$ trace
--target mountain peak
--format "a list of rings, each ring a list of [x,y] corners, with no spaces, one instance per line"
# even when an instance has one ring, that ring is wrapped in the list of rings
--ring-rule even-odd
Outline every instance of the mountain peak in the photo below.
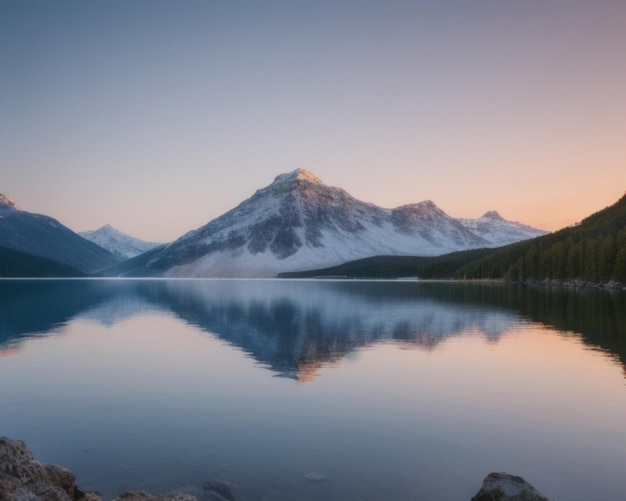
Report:
[[[440,210],[438,206],[431,200],[427,200],[419,202],[414,205],[423,209],[432,210]]]
[[[396,211],[400,211],[408,213],[418,217],[422,217],[447,216],[432,200],[427,200],[416,203],[405,205],[397,208]]]
[[[98,229],[79,232],[79,235],[107,250],[118,257],[125,259],[129,259],[152,249],[160,244],[144,241],[131,236],[113,227],[108,223]]]
[[[486,218],[494,220],[504,220],[504,219],[497,211],[493,210],[487,212],[480,218]]]
[[[119,235],[123,234],[122,232],[113,227],[109,224],[106,224],[102,226],[95,230],[83,232],[79,232],[79,234],[86,233],[99,233],[105,235]]]
[[[284,183],[298,181],[305,181],[317,184],[322,184],[322,181],[310,171],[300,168],[299,168],[291,172],[278,175],[274,180],[274,184],[279,183]]]
[[[20,210],[20,208],[15,204],[13,200],[6,196],[0,193],[0,210],[3,209],[16,210]]]

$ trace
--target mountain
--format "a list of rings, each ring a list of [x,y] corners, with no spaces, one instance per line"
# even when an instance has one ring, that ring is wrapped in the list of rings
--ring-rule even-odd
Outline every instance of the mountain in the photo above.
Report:
[[[489,241],[491,245],[488,247],[498,247],[525,240],[531,239],[547,233],[540,231],[533,227],[516,222],[506,220],[496,211],[489,211],[477,219],[460,219],[459,221],[469,230],[473,233]]]
[[[126,234],[118,230],[107,224],[95,230],[82,231],[77,234],[94,243],[123,259],[130,259],[156,247],[163,244],[146,242]]]
[[[127,276],[129,277],[144,276],[148,275],[147,271],[147,264],[156,257],[160,255],[165,245],[151,249],[144,253],[124,261],[99,272],[99,276],[116,277],[122,277]]]
[[[116,264],[120,259],[99,246],[83,238],[53,218],[43,215],[31,213],[21,209],[9,198],[0,194],[0,246],[36,256],[46,258],[61,263],[85,273],[93,273]]]
[[[0,277],[77,277],[84,276],[85,274],[64,264],[45,258],[4,247],[0,247]]]
[[[487,222],[453,219],[430,201],[388,209],[357,200],[342,189],[325,185],[313,173],[299,169],[292,172],[280,175],[268,186],[259,190],[232,210],[197,229],[186,234],[157,253],[142,268],[134,270],[130,274],[179,277],[274,277],[277,273],[332,266],[348,261],[378,255],[410,255],[433,256],[461,250],[495,246],[546,233],[520,225],[520,231],[512,231],[517,225],[491,216]]]

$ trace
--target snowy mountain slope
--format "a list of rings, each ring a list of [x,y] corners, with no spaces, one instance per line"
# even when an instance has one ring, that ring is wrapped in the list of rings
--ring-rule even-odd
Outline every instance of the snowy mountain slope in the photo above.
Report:
[[[43,215],[31,213],[21,209],[8,197],[0,194],[0,245],[11,249],[46,258],[65,264],[85,273],[93,273],[118,263],[120,259],[104,249],[93,243],[86,240],[53,218]]]
[[[501,245],[505,239],[509,243],[527,237],[512,233],[502,236],[497,232],[478,234],[461,221],[447,215],[432,202],[428,201],[392,209],[385,209],[356,199],[340,188],[325,185],[312,173],[299,169],[289,173],[280,175],[268,186],[262,189],[230,211],[201,227],[186,234],[166,247],[148,262],[144,272],[149,275],[189,277],[270,277],[282,272],[319,268],[374,255],[415,255],[432,256],[460,250]],[[537,229],[537,235],[544,233]]]
[[[482,216],[476,219],[458,219],[462,225],[473,233],[489,241],[493,247],[497,247],[543,235],[549,232],[541,230],[516,222],[504,220],[497,211],[489,211]]]
[[[114,228],[110,225],[106,225],[94,230],[84,231],[77,233],[82,237],[94,243],[123,259],[130,259],[156,247],[163,244],[146,242],[126,234]]]

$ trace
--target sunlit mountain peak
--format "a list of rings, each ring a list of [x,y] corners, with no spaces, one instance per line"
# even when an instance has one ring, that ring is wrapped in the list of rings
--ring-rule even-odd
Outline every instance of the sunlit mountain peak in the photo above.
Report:
[[[313,183],[323,183],[315,174],[305,169],[299,168],[295,170],[288,173],[280,174],[274,179],[274,183],[280,183],[298,181],[305,181]]]
[[[4,209],[21,210],[19,206],[16,205],[14,201],[5,195],[4,195],[0,193],[0,210]]]

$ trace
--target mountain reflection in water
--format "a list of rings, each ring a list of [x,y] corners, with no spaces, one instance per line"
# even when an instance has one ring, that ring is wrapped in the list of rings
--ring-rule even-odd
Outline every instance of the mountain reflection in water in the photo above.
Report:
[[[258,363],[279,375],[303,382],[312,380],[318,367],[337,362],[354,350],[376,343],[391,342],[422,350],[431,350],[451,336],[470,333],[484,335],[489,342],[495,342],[520,320],[539,322],[565,332],[581,334],[585,343],[613,354],[623,365],[626,360],[626,294],[620,291],[536,288],[499,284],[465,283],[332,281],[226,280],[0,280],[0,355],[9,356],[23,340],[32,336],[53,334],[72,319],[87,318],[109,325],[141,313],[154,310],[167,311],[188,323],[214,335],[251,355]]]

